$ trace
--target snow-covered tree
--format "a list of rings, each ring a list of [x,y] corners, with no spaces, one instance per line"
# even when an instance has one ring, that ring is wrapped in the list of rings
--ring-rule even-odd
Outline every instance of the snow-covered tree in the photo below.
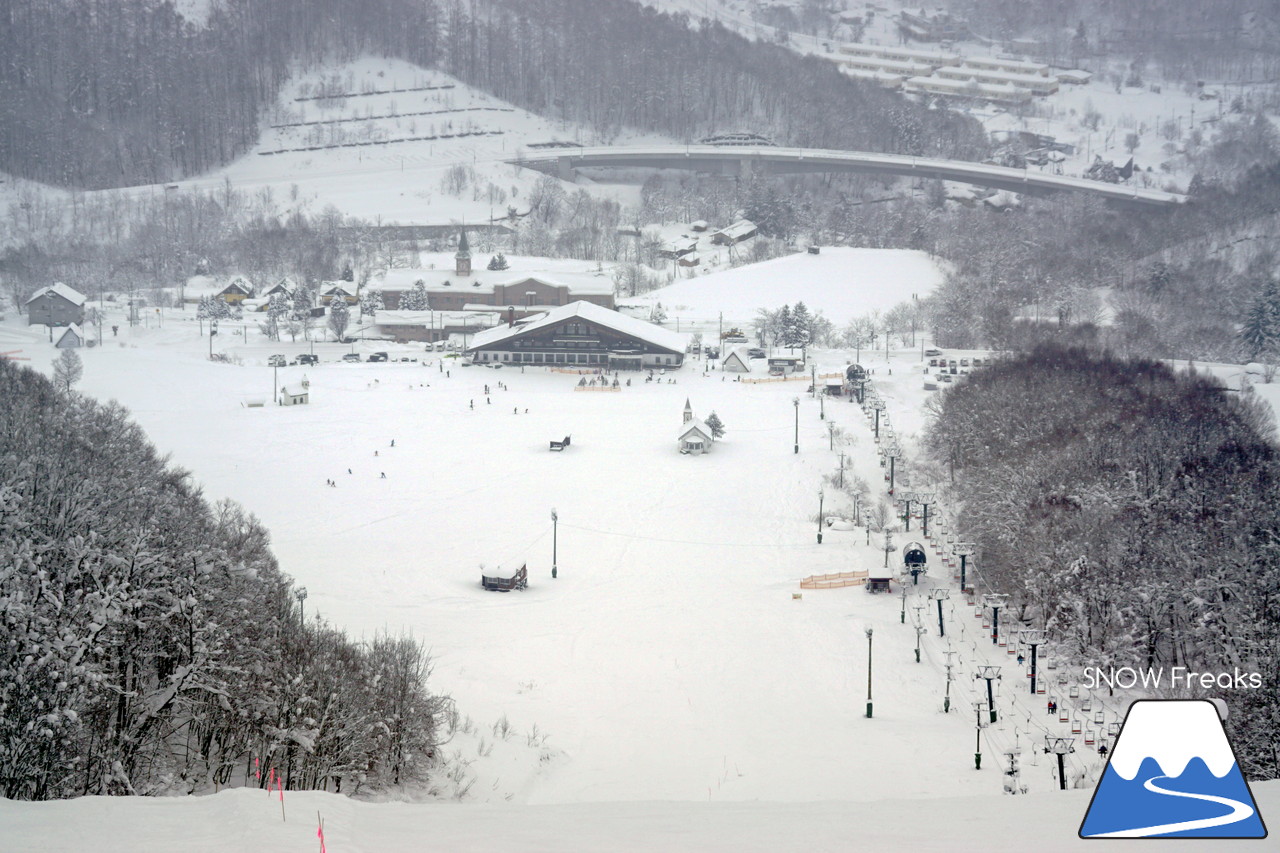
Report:
[[[378,311],[384,310],[384,306],[382,294],[381,290],[371,289],[367,289],[361,296],[360,301],[361,317],[375,317]]]
[[[666,321],[668,315],[665,309],[660,302],[655,302],[650,313],[649,322],[656,324],[660,324]]]
[[[725,432],[724,424],[718,416],[713,410],[704,422],[711,431],[713,440],[722,437]]]
[[[499,271],[509,269],[509,264],[503,253],[499,252],[488,261],[487,269],[493,271]]]
[[[349,307],[344,299],[334,298],[329,304],[328,325],[335,335],[340,341],[344,336],[350,321]]]
[[[1239,338],[1245,349],[1249,361],[1255,361],[1261,357],[1280,355],[1280,286],[1275,279],[1269,281],[1251,306],[1239,333]]]
[[[398,309],[406,311],[424,311],[429,309],[429,299],[426,289],[425,283],[422,279],[418,279],[409,290],[402,292]]]
[[[802,301],[797,303],[791,314],[791,321],[786,345],[790,347],[805,348],[811,343],[813,330],[812,325],[813,319],[806,306]]]
[[[54,381],[64,392],[70,392],[72,385],[83,377],[83,363],[76,349],[67,348],[60,351],[59,357],[54,363]]]

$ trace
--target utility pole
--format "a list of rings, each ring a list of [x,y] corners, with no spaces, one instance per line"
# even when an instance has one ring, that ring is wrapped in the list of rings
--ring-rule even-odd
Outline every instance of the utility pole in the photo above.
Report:
[[[1039,629],[1024,629],[1019,634],[1021,641],[1031,647],[1030,693],[1034,696],[1037,692],[1037,647],[1046,641],[1046,631]]]
[[[990,710],[990,722],[994,724],[997,720],[997,712],[994,705],[993,694],[993,681],[1001,678],[999,666],[982,665],[978,667],[978,671],[975,675],[975,678],[986,680],[988,700],[987,703]]]
[[[828,422],[829,440],[829,450],[834,451],[834,430],[835,426],[834,422]]]
[[[870,537],[872,517],[870,509],[864,509],[862,514],[864,525],[866,532],[866,545],[870,546]]]
[[[817,544],[822,544],[823,540],[823,518],[824,492],[821,488],[819,491],[819,510],[818,519],[817,540]]]
[[[1058,766],[1058,776],[1061,790],[1066,790],[1065,766],[1065,756],[1074,752],[1073,744],[1074,738],[1066,737],[1054,737],[1046,736],[1046,742],[1044,750],[1045,754],[1056,753]]]
[[[950,590],[945,588],[936,588],[930,591],[930,598],[937,602],[938,614],[938,622],[940,637],[945,637],[945,632],[943,617],[943,601],[948,600]]]
[[[308,592],[306,587],[300,587],[296,589],[294,594],[299,603],[300,625],[305,628],[305,618],[304,605],[305,601],[308,596]]]
[[[844,485],[843,481],[844,463],[845,454],[842,450],[840,453],[839,486],[842,490]],[[855,509],[855,515],[856,513],[856,507]]]

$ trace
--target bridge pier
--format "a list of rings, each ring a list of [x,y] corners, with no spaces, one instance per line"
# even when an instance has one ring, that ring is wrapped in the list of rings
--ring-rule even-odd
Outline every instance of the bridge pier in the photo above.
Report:
[[[573,183],[576,179],[576,169],[573,167],[571,158],[567,157],[559,157],[557,160],[557,177],[562,180]]]

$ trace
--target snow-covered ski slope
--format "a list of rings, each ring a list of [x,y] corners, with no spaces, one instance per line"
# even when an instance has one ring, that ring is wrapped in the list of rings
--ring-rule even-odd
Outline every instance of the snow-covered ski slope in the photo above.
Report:
[[[317,811],[324,821],[326,849],[338,853],[418,853],[425,851],[598,853],[605,850],[620,853],[774,853],[803,850],[818,853],[917,851],[924,853],[1058,853],[1064,851],[1111,853],[1134,849],[1126,841],[1080,840],[1075,836],[1091,792],[1073,791],[1014,797],[956,797],[923,802],[896,796],[873,805],[843,802],[797,803],[684,803],[670,802],[547,805],[425,805],[358,802],[332,794],[287,793],[283,821],[278,801],[259,790],[235,790],[207,797],[148,799],[91,798],[51,803],[22,803],[0,800],[0,822],[7,848],[28,853],[188,853],[258,849],[289,853],[312,853],[319,850]],[[1255,783],[1252,788],[1264,815],[1280,812],[1280,782]],[[1211,849],[1212,842],[1146,839],[1140,849],[1164,852]],[[1274,841],[1233,841],[1222,848],[1245,853],[1274,850]]]

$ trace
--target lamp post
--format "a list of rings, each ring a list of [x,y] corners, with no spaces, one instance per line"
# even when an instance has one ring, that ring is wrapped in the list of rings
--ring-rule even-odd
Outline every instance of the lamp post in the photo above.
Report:
[[[868,626],[865,631],[868,642],[868,688],[866,708],[866,718],[872,718],[873,714],[872,689],[872,649],[873,629]]]
[[[824,492],[821,488],[819,491],[819,510],[818,519],[817,540],[817,544],[822,544],[823,540],[823,518]]]
[[[985,703],[979,701],[973,703],[975,708],[976,716],[975,760],[975,769],[981,770],[981,731],[985,726],[982,711]]]
[[[213,338],[218,334],[218,324],[217,320],[211,320],[210,324],[209,345],[209,358],[212,359]]]
[[[834,451],[834,430],[835,426],[834,422],[828,422],[829,442],[829,450]],[[843,457],[842,455],[841,466],[843,470]],[[841,474],[841,486],[843,485],[842,480],[842,471]]]
[[[945,636],[945,630],[943,618],[943,602],[949,599],[949,594],[950,590],[945,588],[936,588],[930,591],[930,598],[937,602],[938,614],[938,621],[940,637]]]
[[[916,628],[917,640],[915,650],[915,659],[916,663],[921,663],[921,638],[928,630],[922,625],[917,625]]]
[[[299,604],[300,622],[301,627],[305,627],[305,622],[304,605],[305,601],[308,596],[308,592],[306,587],[300,587],[296,589],[294,594]]]
[[[793,400],[795,412],[795,423],[794,446],[794,453],[798,455],[798,415],[799,399],[797,395]]]
[[[871,509],[863,509],[862,516],[866,533],[866,545],[870,546],[870,537],[872,517]]]
[[[978,667],[978,671],[974,677],[986,680],[988,698],[987,703],[990,713],[990,722],[994,724],[997,720],[997,712],[994,705],[993,696],[993,681],[1001,678],[999,666],[985,665]]]
[[[820,404],[820,419],[825,421],[825,393],[819,393],[818,397]]]
[[[551,518],[553,522],[553,558],[552,575],[553,579],[557,579],[557,545],[558,523],[558,515],[554,507],[551,511]]]
[[[813,398],[817,398],[816,377],[816,363],[811,362],[811,395]]]

